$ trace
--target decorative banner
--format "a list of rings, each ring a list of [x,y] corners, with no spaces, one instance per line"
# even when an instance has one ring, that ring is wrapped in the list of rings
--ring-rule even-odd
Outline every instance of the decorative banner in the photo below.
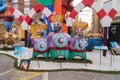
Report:
[[[65,34],[59,33],[61,34],[57,34],[56,38],[53,40],[56,46],[61,48],[66,46],[68,44],[68,40],[67,39],[64,35]]]
[[[14,49],[14,55],[17,56],[18,55],[19,56],[25,54],[29,53],[28,52],[28,48],[27,47],[15,46]]]
[[[92,8],[96,11],[97,14],[100,19],[100,20],[102,27],[106,27],[108,26],[109,28],[110,23],[114,17],[115,17],[119,10],[120,10],[119,5],[118,5],[115,7],[110,9],[110,12],[109,10],[106,14],[106,12],[99,4],[99,3],[94,0],[84,0],[78,4],[71,12],[67,20],[67,26],[71,26],[73,25],[75,16],[85,7],[88,6]],[[52,16],[52,12],[47,8],[40,4],[38,4],[34,6],[30,11],[27,16],[23,16],[21,12],[16,9],[15,9],[11,7],[10,11],[14,14],[17,19],[18,17],[18,21],[22,24],[21,25],[24,30],[27,30],[29,26],[32,22],[36,15],[37,14],[40,12],[46,15],[51,22],[50,17]]]

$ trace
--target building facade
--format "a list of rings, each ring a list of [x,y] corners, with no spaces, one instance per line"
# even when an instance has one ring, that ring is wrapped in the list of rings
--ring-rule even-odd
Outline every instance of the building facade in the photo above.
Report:
[[[37,0],[7,0],[10,1],[13,7],[16,8],[22,12],[22,13],[27,14],[32,7],[37,4],[38,4]]]

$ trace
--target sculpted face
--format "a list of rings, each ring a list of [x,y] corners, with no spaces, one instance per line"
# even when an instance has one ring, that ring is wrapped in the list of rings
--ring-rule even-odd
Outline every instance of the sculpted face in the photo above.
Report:
[[[39,29],[39,33],[42,37],[44,34],[44,29]]]
[[[53,23],[53,26],[54,32],[60,32],[61,28],[61,23],[57,22]]]
[[[76,33],[80,35],[82,32],[81,28],[77,28],[79,29],[76,29]]]

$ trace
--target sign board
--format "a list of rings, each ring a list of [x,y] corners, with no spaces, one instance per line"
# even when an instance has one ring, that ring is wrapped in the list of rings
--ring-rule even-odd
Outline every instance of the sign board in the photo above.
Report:
[[[28,48],[27,47],[15,46],[14,49],[14,54],[15,56],[20,55],[27,54],[28,50]]]
[[[94,46],[94,49],[99,50],[108,50],[108,47],[106,46]]]
[[[112,49],[116,49],[120,48],[120,47],[117,42],[110,42],[110,43],[112,47]]]

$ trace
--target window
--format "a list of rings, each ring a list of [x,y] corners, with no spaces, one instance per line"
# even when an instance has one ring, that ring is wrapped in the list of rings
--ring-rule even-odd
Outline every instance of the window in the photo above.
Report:
[[[24,0],[24,14],[27,14],[29,12],[30,8],[30,0]]]
[[[18,9],[18,0],[12,0],[13,4],[13,7],[17,9]]]

